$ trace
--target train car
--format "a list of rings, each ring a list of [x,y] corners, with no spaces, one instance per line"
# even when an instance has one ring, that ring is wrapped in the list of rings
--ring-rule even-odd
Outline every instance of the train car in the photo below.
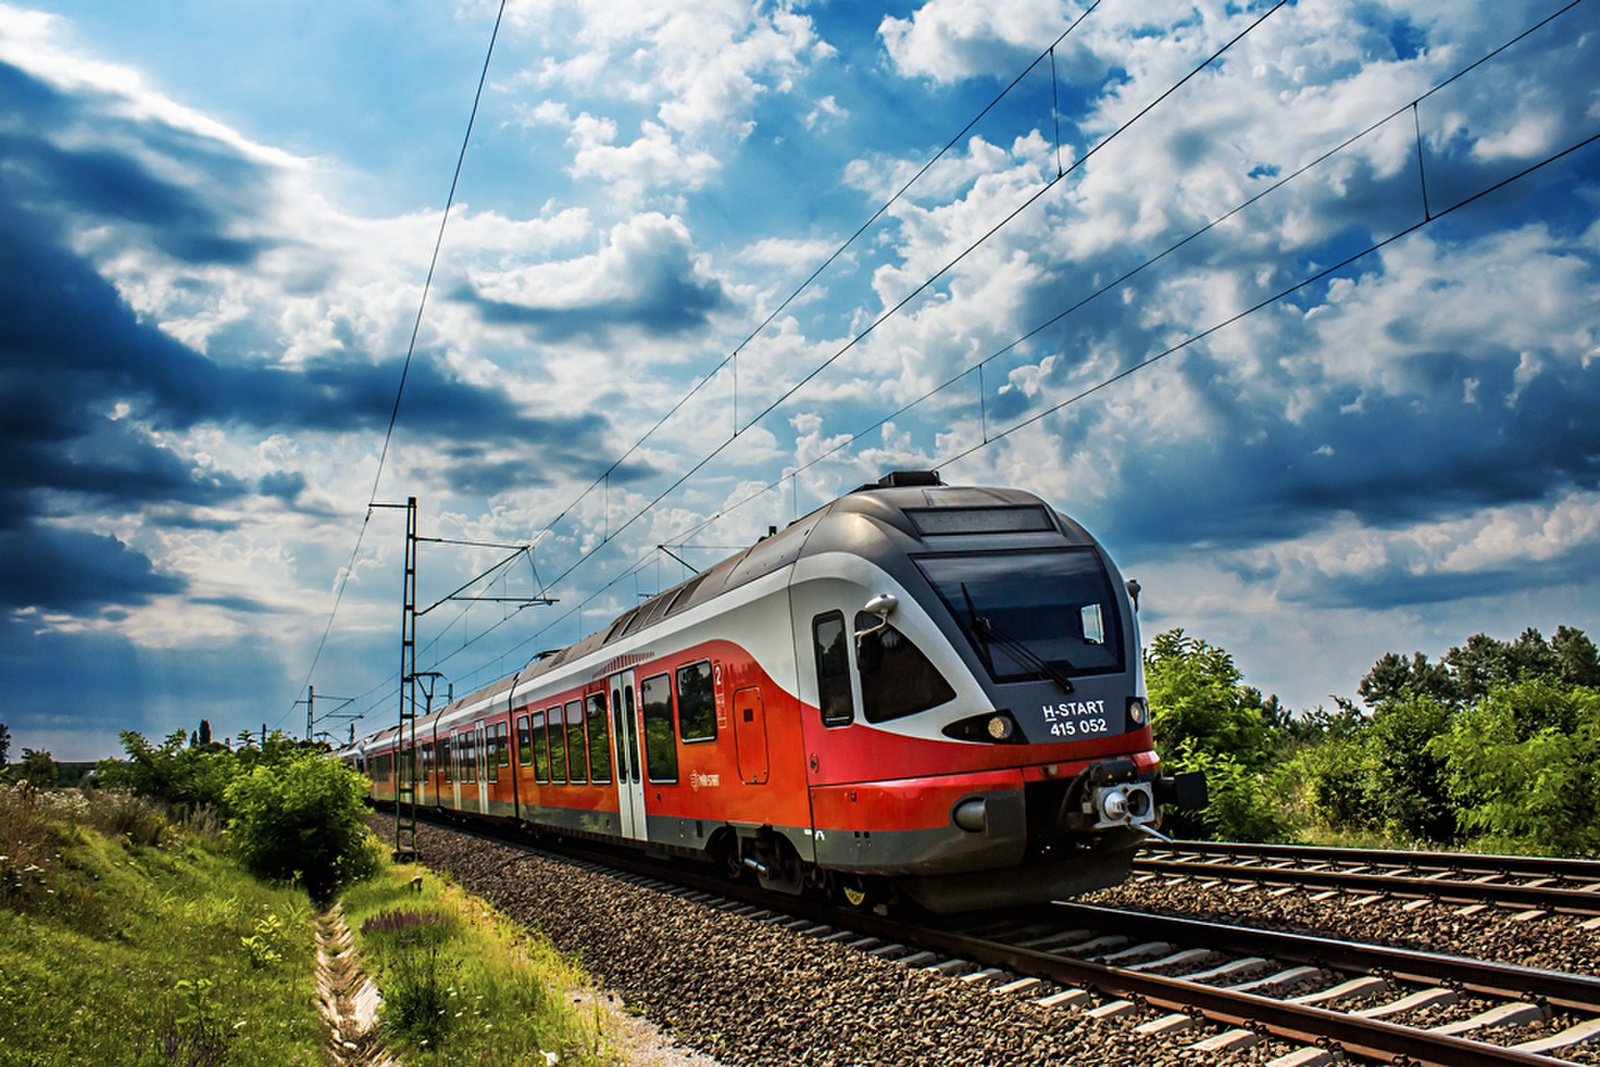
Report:
[[[1204,779],[1164,777],[1152,746],[1135,607],[1113,562],[1088,531],[1035,496],[1016,489],[947,486],[932,472],[897,472],[835,500],[739,553],[636,606],[575,645],[543,654],[515,673],[420,720],[410,767],[392,726],[344,750],[373,779],[375,799],[393,801],[398,775],[415,772],[419,804],[469,815],[514,820],[536,830],[630,843],[653,851],[710,860],[785,893],[820,887],[859,907],[898,893],[937,913],[1047,900],[1119,883],[1141,841],[1157,832],[1162,804],[1203,802]]]

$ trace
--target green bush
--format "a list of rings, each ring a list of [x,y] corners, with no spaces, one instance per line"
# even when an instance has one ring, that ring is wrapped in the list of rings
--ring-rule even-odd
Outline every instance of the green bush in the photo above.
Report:
[[[1297,805],[1300,821],[1308,825],[1349,830],[1369,828],[1373,822],[1365,786],[1370,777],[1368,753],[1363,738],[1341,736],[1327,738],[1320,743],[1304,746],[1290,759],[1285,777],[1291,785],[1291,803]]]
[[[1582,687],[1563,688],[1544,681],[1528,681],[1495,689],[1483,701],[1456,715],[1449,732],[1434,740],[1432,750],[1443,762],[1445,783],[1457,807],[1457,817],[1462,833],[1481,836],[1483,847],[1574,855],[1600,855],[1600,692]]]
[[[1446,792],[1444,758],[1431,746],[1434,739],[1450,731],[1451,708],[1431,696],[1419,695],[1385,702],[1375,711],[1366,734],[1367,761],[1364,787],[1369,812],[1390,836],[1404,840],[1422,840],[1446,843],[1452,840],[1456,826],[1452,802]]]
[[[230,811],[229,834],[244,863],[253,873],[269,879],[298,880],[315,899],[327,901],[340,884],[366,876],[374,866],[365,823],[365,778],[331,756],[303,753],[283,763],[259,765],[227,787],[225,798]]]
[[[1206,807],[1198,812],[1170,808],[1164,818],[1164,829],[1181,836],[1194,837],[1197,829],[1217,839],[1244,841],[1272,841],[1283,837],[1283,826],[1278,800],[1280,792],[1269,773],[1248,765],[1230,753],[1201,751],[1192,742],[1181,745],[1172,762],[1188,771],[1201,770],[1206,776],[1209,797]]]
[[[1226,651],[1176,629],[1156,635],[1145,658],[1154,742],[1170,771],[1204,771],[1210,796],[1205,811],[1166,810],[1163,825],[1167,832],[1183,836],[1203,835],[1246,840],[1270,840],[1282,836],[1277,790],[1269,781],[1276,742],[1274,724],[1278,708],[1275,699],[1265,704],[1259,691],[1244,684],[1241,673]]]

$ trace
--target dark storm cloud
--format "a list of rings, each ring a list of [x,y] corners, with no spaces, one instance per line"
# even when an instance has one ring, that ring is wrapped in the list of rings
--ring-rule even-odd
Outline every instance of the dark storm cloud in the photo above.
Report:
[[[62,148],[45,134],[69,124],[91,125],[104,140],[141,143],[208,175],[207,188],[239,204],[265,194],[259,174],[235,153],[203,140],[154,123],[110,118],[93,112],[81,101],[67,97],[13,67],[0,63],[0,158],[5,160],[3,179],[7,201],[28,203],[33,209],[134,225],[167,254],[189,263],[248,264],[267,245],[225,234],[226,218],[194,191],[156,177],[145,163],[127,152],[104,147]]]
[[[8,610],[31,607],[58,612],[84,612],[112,604],[141,604],[156,595],[182,592],[185,584],[179,579],[154,572],[150,559],[112,537],[31,526],[0,532],[0,609]]]
[[[1588,585],[1600,569],[1600,545],[1581,544],[1551,560],[1517,558],[1502,566],[1458,571],[1442,569],[1418,547],[1389,542],[1385,560],[1358,573],[1327,574],[1276,563],[1256,566],[1223,559],[1222,568],[1248,581],[1273,583],[1278,597],[1294,602],[1368,610],[1446,603],[1464,599],[1509,596],[1533,589]]]
[[[637,297],[601,301],[577,307],[537,307],[487,299],[466,285],[451,294],[454,300],[475,307],[484,322],[527,327],[542,339],[559,342],[577,337],[604,339],[615,328],[633,328],[651,336],[670,336],[704,328],[711,314],[729,305],[720,284],[699,282],[689,278],[673,278]]]
[[[1330,388],[1322,402],[1295,423],[1282,418],[1280,394],[1240,395],[1221,365],[1194,351],[1177,364],[1157,373],[1186,379],[1188,388],[1204,398],[1213,430],[1202,440],[1187,439],[1169,446],[1150,444],[1131,454],[1123,470],[1122,490],[1110,520],[1124,543],[1161,544],[1204,543],[1227,549],[1300,536],[1346,513],[1372,526],[1392,528],[1469,513],[1483,508],[1540,501],[1565,488],[1594,488],[1600,479],[1600,364],[1555,366],[1538,376],[1508,405],[1519,354],[1507,351],[1494,362],[1436,353],[1420,361],[1434,380],[1424,393],[1363,397],[1356,407],[1354,393]],[[1480,379],[1473,403],[1466,400],[1468,377]],[[1140,418],[1160,422],[1160,409],[1140,412]],[[1161,404],[1159,385],[1151,404]]]
[[[182,432],[200,425],[247,426],[268,433],[385,431],[403,369],[398,356],[374,361],[358,350],[286,370],[236,358],[224,336],[202,355],[139,317],[73,242],[73,234],[94,226],[133,247],[154,246],[190,264],[248,265],[268,245],[236,235],[252,229],[272,194],[271,172],[225,144],[155,122],[118,118],[95,97],[68,97],[13,67],[0,63],[0,456],[0,535],[5,538],[5,564],[0,569],[0,607],[84,611],[144,603],[151,595],[182,591],[180,580],[157,573],[149,559],[114,539],[63,530],[45,519],[89,506],[110,514],[141,512],[154,524],[225,529],[228,525],[196,513],[258,494],[292,504],[308,486],[303,472],[281,471],[247,479],[196,462],[162,445],[151,432]],[[419,352],[409,369],[400,426],[405,434],[455,445],[462,451],[448,477],[486,492],[543,481],[554,467],[589,471],[599,453],[604,421],[595,416],[530,417],[500,391],[455,379],[435,353]],[[715,303],[715,296],[677,289],[690,317]],[[633,309],[641,323],[666,323],[664,306]],[[74,129],[73,148],[60,147],[50,135]],[[187,185],[163,177],[167,172],[191,175]],[[164,159],[174,166],[153,168],[150,159]]]
[[[197,730],[200,718],[209,718],[218,737],[234,737],[241,729],[260,730],[262,716],[261,693],[281,691],[288,685],[278,661],[255,636],[213,641],[201,648],[157,649],[139,648],[126,635],[100,632],[66,633],[39,629],[29,620],[0,615],[0,677],[6,678],[8,706],[5,719],[12,732],[14,751],[21,745],[53,750],[58,759],[90,759],[122,753],[116,736],[120,730],[136,730],[156,741],[176,729]]]
[[[292,504],[297,496],[307,487],[307,480],[303,472],[274,471],[262,476],[257,483],[257,490],[261,495],[275,497],[286,503]]]
[[[706,275],[696,263],[691,238],[684,226],[653,214],[614,228],[595,261],[573,269],[590,278],[591,293],[565,294],[561,303],[539,304],[491,297],[466,284],[451,294],[454,300],[474,308],[486,323],[527,327],[534,335],[551,342],[580,338],[605,340],[618,330],[638,332],[650,337],[674,336],[704,329],[712,315],[732,305],[720,281]]]

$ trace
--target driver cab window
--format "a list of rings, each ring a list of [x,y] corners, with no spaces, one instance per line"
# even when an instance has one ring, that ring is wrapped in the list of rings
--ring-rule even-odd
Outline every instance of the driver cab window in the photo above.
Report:
[[[860,611],[855,617],[855,632],[862,634],[857,643],[857,656],[865,718],[869,723],[878,723],[918,713],[952,700],[957,695],[936,668],[913,642],[881,616]]]
[[[817,616],[813,623],[814,648],[817,672],[819,708],[824,726],[843,726],[853,721],[855,712],[849,672],[848,636],[842,612],[835,611]]]

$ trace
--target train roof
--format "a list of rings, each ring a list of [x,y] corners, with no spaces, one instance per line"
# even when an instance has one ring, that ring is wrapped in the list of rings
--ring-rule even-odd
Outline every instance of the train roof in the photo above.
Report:
[[[1018,489],[944,485],[934,472],[900,471],[850,491],[735,554],[648,599],[572,645],[539,654],[520,671],[460,697],[437,713],[441,718],[465,706],[491,703],[514,686],[519,688],[560,667],[792,563],[805,554],[811,534],[825,517],[857,514],[896,529],[916,541],[933,534],[1043,531],[1079,543],[1094,544],[1093,538],[1075,522],[1052,508],[1033,493]],[[962,523],[976,520],[978,528],[964,529]]]

